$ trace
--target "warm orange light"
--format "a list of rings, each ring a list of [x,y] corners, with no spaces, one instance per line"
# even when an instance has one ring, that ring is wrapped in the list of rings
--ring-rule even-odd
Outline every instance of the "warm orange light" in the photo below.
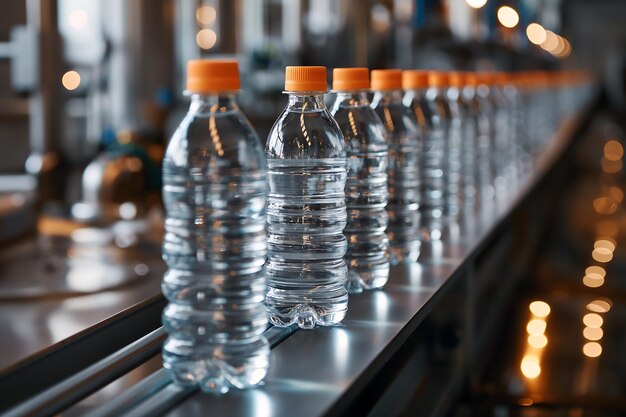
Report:
[[[487,0],[466,0],[466,3],[471,7],[475,9],[478,9],[483,7],[487,2]]]
[[[611,309],[612,305],[610,300],[608,299],[597,299],[587,304],[587,309],[593,312],[598,313],[605,313],[609,311]]]
[[[539,363],[539,359],[536,356],[528,355],[521,360],[520,369],[522,373],[526,378],[533,379],[538,377],[541,373],[541,368]]]
[[[519,16],[515,9],[511,7],[507,6],[503,6],[498,9],[497,13],[497,17],[499,21],[504,27],[509,28],[514,28],[519,22]]]
[[[547,337],[543,334],[530,334],[527,339],[528,344],[532,347],[536,349],[541,349],[545,347],[547,345],[548,341]]]
[[[214,47],[217,42],[217,36],[214,30],[204,28],[198,31],[196,37],[196,41],[198,46],[203,49],[210,49]]]
[[[587,275],[592,276],[595,278],[604,278],[606,275],[606,271],[603,267],[599,266],[590,266],[585,269],[586,276]]]
[[[602,316],[596,313],[588,313],[583,316],[583,322],[587,327],[594,328],[598,328],[602,327],[603,323],[603,321]]]
[[[545,320],[539,319],[534,319],[529,321],[526,328],[528,333],[533,335],[542,334],[544,333],[547,325],[546,324]]]
[[[603,336],[603,332],[602,328],[598,327],[597,328],[589,327],[585,327],[583,331],[583,337],[588,340],[592,341],[596,341],[600,340]]]
[[[592,258],[598,262],[605,263],[606,263],[612,260],[613,256],[613,252],[603,247],[599,247],[601,248],[595,248],[592,253]]]
[[[553,55],[557,56],[561,54],[565,48],[565,45],[564,38],[558,35],[557,36],[557,45],[554,49],[550,51]]]
[[[615,246],[614,242],[611,241],[606,239],[598,239],[594,244],[594,249],[598,249],[601,248],[609,251],[612,252],[615,250]]]
[[[594,277],[587,275],[585,275],[582,280],[584,285],[590,288],[596,288],[600,287],[604,284],[605,280],[604,277]]]
[[[550,52],[554,51],[558,46],[559,42],[558,39],[558,35],[557,35],[553,32],[549,30],[546,30],[546,39],[541,45],[542,48],[547,51]]]
[[[528,38],[530,42],[536,45],[541,45],[546,39],[546,32],[544,28],[540,24],[536,23],[532,23],[527,26],[526,33]]]
[[[62,77],[61,81],[64,88],[68,90],[74,90],[80,86],[81,80],[80,74],[76,71],[67,71]]]
[[[599,197],[593,200],[593,204],[595,211],[600,214],[611,214],[615,212],[618,208],[617,204],[613,198],[609,197]]]
[[[622,170],[623,166],[623,164],[622,160],[614,161],[610,161],[603,157],[601,160],[601,165],[602,169],[605,173],[610,174],[618,173]]]
[[[529,304],[529,309],[534,316],[542,318],[545,317],[549,315],[551,311],[550,307],[546,302],[540,301],[534,301]]]
[[[566,58],[571,54],[572,50],[571,44],[570,43],[566,38],[562,37],[562,39],[564,43],[564,47],[560,53],[556,55],[559,58]]]
[[[196,11],[196,18],[198,22],[203,25],[211,25],[215,22],[217,13],[215,8],[207,5],[199,7]]]
[[[600,356],[602,352],[602,347],[599,343],[595,342],[587,342],[583,347],[583,352],[585,356],[593,358]]]
[[[610,140],[605,144],[604,149],[604,156],[607,160],[612,161],[617,161],[622,159],[624,152],[623,147],[619,141],[615,140]]]
[[[624,193],[622,189],[620,187],[616,186],[612,186],[611,188],[610,186],[609,192],[610,196],[618,203],[622,202],[624,198]]]

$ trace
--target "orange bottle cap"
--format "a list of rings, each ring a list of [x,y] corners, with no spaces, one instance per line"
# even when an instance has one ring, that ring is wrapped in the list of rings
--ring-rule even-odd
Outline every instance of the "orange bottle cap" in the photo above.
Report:
[[[384,70],[375,70],[371,71],[371,88],[374,90],[402,90],[402,71],[398,69],[386,69]]]
[[[326,67],[322,66],[287,66],[285,73],[285,91],[292,92],[326,92],[328,89],[326,77]]]
[[[477,84],[482,85],[490,85],[491,83],[492,78],[490,74],[491,73],[483,72],[480,72],[476,73]]]
[[[465,79],[466,85],[474,86],[475,87],[479,85],[480,83],[478,74],[475,72],[467,72],[465,75]]]
[[[446,87],[449,85],[449,81],[448,74],[442,71],[429,71],[428,76],[428,80],[429,86],[434,87]]]
[[[187,66],[187,82],[186,87],[188,91],[199,93],[212,93],[228,91],[235,91],[240,89],[240,81],[237,61],[231,60],[189,60]]]
[[[466,77],[466,73],[461,72],[457,71],[455,71],[448,73],[449,86],[458,87],[456,88],[464,87],[467,83]]]
[[[413,89],[420,89],[428,87],[428,71],[422,70],[406,70],[402,72],[402,84],[403,88],[408,90]]]
[[[333,90],[340,91],[361,90],[370,88],[369,69],[365,68],[335,68],[333,71]]]

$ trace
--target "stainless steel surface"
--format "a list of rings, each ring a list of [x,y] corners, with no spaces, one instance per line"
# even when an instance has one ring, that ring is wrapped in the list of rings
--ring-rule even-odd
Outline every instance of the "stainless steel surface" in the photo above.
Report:
[[[0,340],[0,376],[12,368],[19,367],[20,362],[74,335],[139,302],[160,293],[160,283],[162,275],[156,266],[149,274],[141,276],[130,285],[118,288],[114,291],[106,291],[59,299],[59,295],[0,302],[0,326],[2,333]],[[6,290],[15,289],[10,285],[4,287],[5,279],[26,287],[32,277],[27,275],[29,270],[34,271],[35,267],[45,261],[31,252],[30,257],[25,258],[22,264],[29,268],[28,270],[16,270],[12,278],[0,273],[0,282]],[[92,274],[88,265],[77,275],[78,279],[84,279],[87,285],[98,283],[88,281]],[[45,285],[46,275],[40,275],[39,285]],[[31,241],[25,245],[32,248],[35,244]],[[105,274],[100,279],[107,279]]]
[[[45,391],[35,399],[30,399],[5,413],[5,417],[34,416],[45,416],[58,413],[79,400],[100,389],[116,379],[137,367],[159,352],[166,335],[163,329],[159,328],[121,350],[109,356]]]
[[[156,355],[151,359],[96,393],[84,399],[70,409],[57,414],[61,417],[88,416],[93,417],[118,417],[120,413],[119,409],[113,408],[113,412],[109,412],[111,403],[118,405],[123,409],[128,409],[154,395],[169,383],[169,379],[165,373],[160,355]],[[99,407],[104,405],[108,407]]]

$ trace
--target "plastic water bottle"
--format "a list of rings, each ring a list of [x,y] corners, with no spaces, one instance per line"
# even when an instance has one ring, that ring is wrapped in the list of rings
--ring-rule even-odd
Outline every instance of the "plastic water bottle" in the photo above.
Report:
[[[419,161],[421,150],[417,127],[408,108],[403,105],[402,78],[402,70],[375,70],[371,72],[371,86],[375,93],[371,106],[382,120],[386,130],[389,148],[388,165],[388,184],[389,198],[387,208],[389,215],[389,222],[387,233],[390,242],[391,256],[392,263],[417,261],[420,251],[420,221],[419,216],[420,190]]]
[[[325,105],[323,97],[327,90],[325,67],[286,67],[285,91],[289,96],[288,104],[271,129],[265,148],[268,164],[270,190],[267,209],[267,223],[269,238],[266,268],[269,290],[265,299],[271,322],[278,326],[286,326],[296,322],[300,328],[308,329],[320,325],[327,326],[339,323],[345,316],[348,305],[348,294],[346,288],[347,268],[344,260],[347,244],[343,231],[347,218],[344,189],[346,182],[346,153],[342,132]]]
[[[465,125],[465,105],[462,94],[462,90],[464,82],[463,75],[459,72],[450,72],[445,75],[444,81],[446,81],[442,87],[448,118],[448,130],[446,146],[446,155],[447,159],[445,179],[446,177],[446,190],[445,194],[446,204],[446,220],[451,223],[456,223],[460,213],[460,204],[462,200],[461,190],[462,156],[461,152],[463,145]]]
[[[458,190],[453,190],[454,186],[458,187],[458,178],[451,179],[451,175],[459,175],[458,169],[452,170],[452,162],[458,159],[460,153],[456,149],[460,138],[452,136],[452,118],[446,94],[448,83],[448,75],[440,71],[429,71],[428,76],[428,88],[425,94],[425,100],[430,120],[430,129],[426,135],[426,148],[424,152],[425,178],[429,178],[431,194],[436,195],[439,200],[433,200],[430,216],[432,227],[425,232],[430,233],[430,240],[437,240],[441,238],[441,231],[445,223],[453,220],[458,213],[458,204],[452,202],[458,195]],[[455,128],[455,132],[459,131]]]
[[[509,163],[509,148],[510,130],[511,124],[509,118],[507,103],[502,91],[498,73],[487,73],[485,76],[485,99],[489,101],[491,110],[491,125],[492,145],[491,154],[494,177],[494,184],[496,196],[499,200],[504,200],[512,190],[507,180],[507,170]]]
[[[264,228],[264,211],[267,192],[265,158],[257,135],[237,106],[233,95],[239,88],[238,67],[236,61],[217,61],[195,60],[188,63],[187,88],[191,96],[191,108],[170,140],[163,163],[163,197],[166,213],[163,258],[169,267],[161,286],[168,303],[163,313],[163,323],[168,335],[163,348],[163,364],[178,384],[199,386],[202,391],[224,393],[231,387],[244,388],[258,384],[266,375],[269,363],[269,344],[262,334],[267,326],[267,315],[263,302],[266,286],[263,268],[267,249]]]
[[[519,147],[520,143],[518,139],[519,123],[519,99],[518,92],[514,84],[512,75],[504,72],[499,72],[496,77],[499,94],[505,110],[506,124],[506,136],[503,141],[504,148],[503,152],[506,162],[504,168],[504,174],[507,186],[510,189],[509,194],[517,190],[522,181],[521,175],[522,173],[519,159],[524,151]]]
[[[433,110],[427,101],[426,96],[429,84],[429,72],[421,70],[405,70],[403,74],[402,82],[405,93],[403,100],[404,105],[409,109],[419,130],[419,135],[422,141],[420,171],[421,197],[419,206],[422,236],[425,241],[435,241],[441,239],[443,227],[444,203],[445,137],[445,132],[438,117],[434,117]]]
[[[475,148],[476,150],[476,175],[475,173],[478,201],[480,208],[491,208],[495,197],[493,160],[491,156],[492,148],[492,119],[491,115],[492,109],[489,100],[487,99],[488,89],[486,85],[482,74],[476,73],[469,73],[466,78],[467,82],[473,87],[474,94],[471,100],[471,104],[476,122]],[[482,211],[487,215],[487,210]]]
[[[345,258],[349,270],[347,286],[349,292],[355,292],[383,287],[388,280],[390,266],[386,230],[388,222],[386,207],[388,194],[387,187],[387,166],[388,148],[385,138],[384,126],[376,113],[370,108],[367,93],[370,86],[368,68],[339,68],[333,70],[333,89],[337,95],[331,113],[339,125],[345,138],[347,157],[347,180],[345,188],[348,218],[344,233],[348,242],[348,248]]]
[[[462,110],[463,120],[461,151],[461,192],[464,211],[467,218],[473,217],[475,207],[477,203],[476,168],[476,160],[477,156],[476,147],[476,141],[478,118],[478,110],[475,106],[475,87],[468,82],[468,73],[460,72],[458,76],[460,95],[458,103]]]

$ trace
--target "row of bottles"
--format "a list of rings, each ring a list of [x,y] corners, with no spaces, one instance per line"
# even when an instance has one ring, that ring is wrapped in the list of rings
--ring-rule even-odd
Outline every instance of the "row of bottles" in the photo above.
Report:
[[[542,73],[519,74],[384,70],[371,71],[362,67],[333,70],[334,102],[329,109],[323,100],[327,92],[326,67],[287,67],[285,83],[288,104],[272,127],[264,151],[259,139],[233,99],[240,85],[236,61],[190,61],[187,85],[192,105],[168,146],[163,165],[163,197],[166,213],[163,257],[169,267],[161,285],[168,302],[162,319],[169,336],[163,348],[164,365],[178,383],[214,393],[256,385],[265,377],[269,364],[269,345],[262,335],[268,322],[281,327],[295,323],[303,329],[337,324],[347,315],[349,293],[382,288],[389,279],[390,264],[418,261],[421,242],[447,238],[445,229],[471,211],[485,212],[515,194],[531,173],[534,161],[542,154],[559,122],[572,113],[590,92],[580,74],[564,73]]]

